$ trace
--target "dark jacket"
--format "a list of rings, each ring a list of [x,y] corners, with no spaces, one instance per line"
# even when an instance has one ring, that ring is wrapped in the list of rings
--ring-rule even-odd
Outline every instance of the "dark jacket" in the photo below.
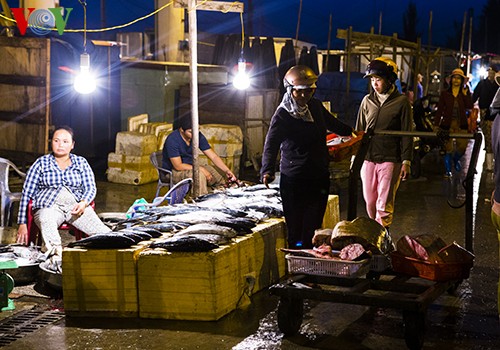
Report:
[[[385,102],[381,105],[374,91],[364,97],[359,107],[356,125],[356,130],[363,131],[374,130],[411,131],[413,121],[412,112],[412,108],[406,96],[399,93],[395,88]],[[409,136],[397,137],[382,135],[375,135],[371,140],[365,159],[376,163],[389,162],[400,162],[404,160],[412,160],[413,156],[413,138]]]
[[[478,105],[480,109],[488,109],[493,99],[498,88],[498,86],[494,80],[492,82],[488,79],[484,79],[479,82],[474,90],[472,97],[472,102],[475,103],[479,99]]]
[[[452,93],[447,90],[442,91],[440,96],[436,113],[434,119],[434,124],[446,130],[449,130],[453,116],[452,115],[453,111],[454,99],[455,99]],[[458,107],[458,111],[460,123],[460,128],[468,130],[467,115],[466,111],[473,107],[471,96],[469,91],[465,94],[460,92],[457,97]]]
[[[327,130],[342,136],[351,135],[353,129],[339,120],[324,108],[320,100],[313,98],[308,102],[308,107],[315,122],[308,122],[292,117],[283,107],[278,107],[272,118],[265,142],[263,152],[261,174],[273,174],[276,170],[276,161],[279,151],[281,151],[280,172],[290,177],[303,178],[308,180],[321,178],[328,174],[329,164],[328,149],[326,143]]]

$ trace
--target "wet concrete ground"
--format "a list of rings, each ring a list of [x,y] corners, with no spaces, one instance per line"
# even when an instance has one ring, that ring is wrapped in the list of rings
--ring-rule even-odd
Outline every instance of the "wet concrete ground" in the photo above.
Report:
[[[278,297],[271,295],[265,290],[252,296],[250,305],[245,309],[238,309],[218,321],[210,322],[140,319],[70,318],[56,311],[64,309],[59,294],[38,283],[34,286],[16,287],[14,291],[16,311],[0,312],[3,323],[27,310],[54,310],[62,319],[42,326],[3,347],[7,349],[232,349],[384,349],[389,350],[406,349],[401,311],[389,309],[306,300],[302,325],[298,334],[285,338],[277,326],[277,311]],[[497,236],[490,220],[490,197],[493,186],[492,174],[482,170],[483,157],[480,157],[474,198],[475,214],[474,251],[476,258],[469,278],[461,283],[453,296],[445,293],[430,306],[427,312],[427,328],[423,349],[500,349],[500,328],[497,305],[498,261],[499,250]],[[456,241],[464,247],[465,221],[465,208],[453,209],[447,203],[448,180],[443,178],[443,164],[436,151],[424,157],[422,177],[403,182],[397,195],[395,218],[391,233],[395,241],[405,234],[435,233],[448,242]],[[99,181],[96,209],[101,212],[125,211],[136,198],[152,199],[156,184],[137,186],[121,185]],[[338,180],[334,187],[339,191],[341,218],[346,220],[347,200],[346,180]],[[358,215],[365,216],[362,199],[358,203]]]

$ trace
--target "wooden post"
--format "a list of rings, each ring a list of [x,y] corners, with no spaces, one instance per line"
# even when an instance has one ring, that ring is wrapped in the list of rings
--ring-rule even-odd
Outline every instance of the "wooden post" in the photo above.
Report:
[[[189,34],[190,82],[191,106],[192,130],[193,168],[193,197],[197,198],[200,194],[199,183],[200,183],[198,154],[199,144],[199,119],[198,96],[198,77],[197,54],[197,9],[213,11],[243,12],[243,4],[238,2],[229,3],[217,1],[207,1],[197,4],[197,0],[188,0],[187,5],[184,0],[175,3],[176,7],[188,7]]]
[[[199,133],[198,98],[198,85],[197,54],[197,29],[196,0],[189,0],[188,12],[189,26],[189,37],[190,59],[190,75],[191,105],[192,129],[192,139],[191,141],[193,153],[193,195],[195,198],[199,196],[200,192],[199,184],[200,183],[198,159],[199,137]]]

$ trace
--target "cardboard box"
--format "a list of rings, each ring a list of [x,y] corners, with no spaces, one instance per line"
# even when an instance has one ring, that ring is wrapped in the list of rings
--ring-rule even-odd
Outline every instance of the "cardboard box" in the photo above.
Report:
[[[128,249],[93,249],[65,248],[63,252],[63,295],[65,314],[75,316],[122,317],[138,317],[137,272],[137,260],[139,252],[144,249],[144,246],[134,246]]]

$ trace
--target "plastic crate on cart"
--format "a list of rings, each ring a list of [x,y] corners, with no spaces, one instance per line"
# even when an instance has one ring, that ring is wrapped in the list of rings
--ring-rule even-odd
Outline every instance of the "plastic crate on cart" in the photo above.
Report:
[[[433,263],[426,261],[404,256],[396,252],[392,252],[391,255],[392,266],[394,271],[397,272],[434,281],[440,281],[461,280],[469,278],[470,269],[473,265],[472,261],[455,263]]]
[[[334,260],[321,258],[314,258],[298,256],[287,254],[285,257],[287,261],[288,272],[292,274],[303,274],[323,276],[354,278],[364,275],[370,270],[370,263],[368,258],[360,261]]]

